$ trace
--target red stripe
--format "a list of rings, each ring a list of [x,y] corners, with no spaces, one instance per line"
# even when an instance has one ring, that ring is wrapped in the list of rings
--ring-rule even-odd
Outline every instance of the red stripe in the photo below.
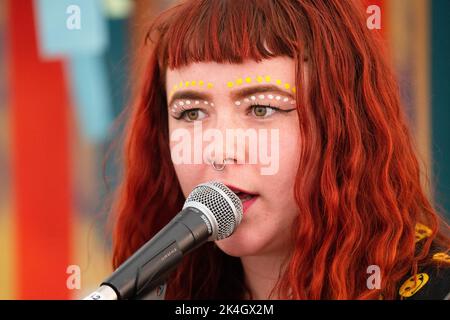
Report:
[[[39,59],[37,51],[36,34],[32,0],[9,0],[10,59],[11,115],[13,141],[12,145],[17,245],[17,299],[66,299],[70,297],[66,284],[66,269],[70,259],[71,219],[71,198],[69,172],[68,143],[68,114],[69,100],[61,62],[44,62]]]

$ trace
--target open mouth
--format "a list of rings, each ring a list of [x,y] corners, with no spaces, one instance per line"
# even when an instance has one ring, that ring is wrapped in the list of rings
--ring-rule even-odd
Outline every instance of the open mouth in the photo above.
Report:
[[[238,196],[242,203],[250,200],[259,195],[252,193],[239,189],[236,187],[232,186],[228,186],[230,189],[232,191]]]
[[[243,202],[250,200],[256,196],[257,195],[249,194],[244,192],[238,191],[234,191],[237,196],[238,196],[242,203]]]
[[[244,190],[243,190],[232,185],[225,184],[228,188],[238,196],[241,201],[242,205],[243,213],[246,214],[246,213],[249,209],[257,200],[259,196],[259,194]]]

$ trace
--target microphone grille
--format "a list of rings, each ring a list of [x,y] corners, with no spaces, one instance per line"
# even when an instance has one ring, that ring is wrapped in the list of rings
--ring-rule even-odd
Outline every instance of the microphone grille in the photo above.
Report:
[[[216,224],[213,228],[213,240],[220,240],[229,237],[240,223],[242,219],[242,204],[238,196],[222,183],[217,181],[213,181],[201,184],[194,188],[187,198],[183,208],[190,206],[195,206],[196,203],[208,208],[212,214]]]

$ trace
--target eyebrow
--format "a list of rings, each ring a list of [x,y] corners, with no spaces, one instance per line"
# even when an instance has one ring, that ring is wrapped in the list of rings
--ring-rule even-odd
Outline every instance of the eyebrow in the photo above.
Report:
[[[291,92],[284,90],[277,86],[273,85],[260,85],[256,86],[249,87],[233,90],[229,95],[235,100],[239,100],[248,96],[260,93],[271,92],[281,94],[289,97],[295,99]],[[204,100],[212,100],[211,94],[192,90],[181,90],[183,91],[178,91],[173,94],[168,105],[172,105],[175,101],[181,99]]]
[[[231,91],[231,95],[234,100],[238,100],[246,97],[252,95],[260,93],[271,92],[276,93],[287,96],[293,99],[294,99],[294,96],[289,92],[284,90],[277,86],[273,85],[259,85],[261,86],[256,86],[248,87],[237,90]]]

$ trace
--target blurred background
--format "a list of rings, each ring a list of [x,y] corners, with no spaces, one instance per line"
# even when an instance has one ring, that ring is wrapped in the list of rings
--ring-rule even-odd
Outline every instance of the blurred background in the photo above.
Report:
[[[106,157],[113,141],[118,141],[122,127],[115,124],[130,95],[133,81],[141,68],[142,57],[138,56],[149,21],[156,15],[177,1],[159,0],[0,0],[0,299],[74,299],[83,297],[96,287],[111,271],[111,225],[108,213],[113,191],[120,177],[121,165],[116,154]],[[377,5],[381,10],[381,31],[386,43],[391,60],[397,72],[402,98],[422,165],[432,182],[427,191],[448,218],[450,210],[450,66],[450,0],[362,0],[366,6]]]

